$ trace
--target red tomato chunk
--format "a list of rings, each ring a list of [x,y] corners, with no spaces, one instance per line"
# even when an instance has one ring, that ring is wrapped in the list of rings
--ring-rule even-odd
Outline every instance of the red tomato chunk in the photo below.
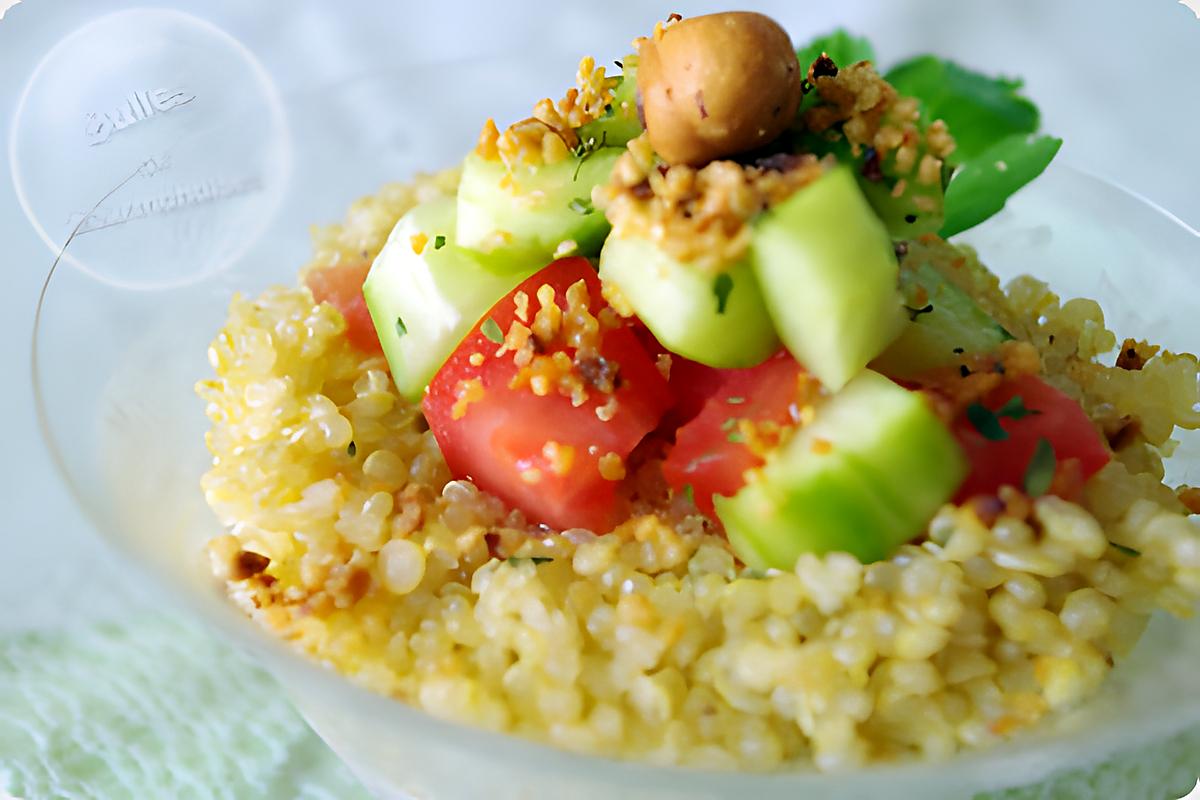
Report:
[[[328,302],[340,311],[347,324],[346,336],[353,346],[368,353],[380,353],[382,349],[362,292],[362,286],[372,266],[368,263],[337,266],[310,271],[305,278],[305,282],[317,302]]]
[[[627,511],[620,507],[617,489],[625,475],[625,461],[640,441],[655,428],[672,401],[668,385],[628,321],[619,318],[602,299],[600,282],[590,263],[582,257],[554,261],[498,302],[467,336],[435,376],[422,403],[425,415],[454,476],[469,479],[536,521],[559,528],[581,527],[604,533]]]
[[[1000,415],[999,423],[1008,436],[1000,441],[987,438],[964,416],[956,422],[954,431],[971,464],[971,471],[955,499],[962,501],[974,496],[994,494],[1003,485],[1021,488],[1039,439],[1046,439],[1053,447],[1057,461],[1056,482],[1050,491],[1058,493],[1061,486],[1073,484],[1079,486],[1109,462],[1111,453],[1104,439],[1077,402],[1038,378],[1026,375],[1008,381],[987,395],[981,404],[994,413],[1014,398],[1020,398],[1025,409],[1034,412],[1018,419]]]
[[[675,444],[663,464],[664,477],[675,492],[683,492],[690,488],[697,507],[710,516],[714,514],[713,495],[732,496],[745,484],[745,471],[762,465],[764,461],[748,439],[747,432],[770,443],[784,427],[794,424],[801,398],[804,370],[788,353],[782,352],[754,368],[721,370],[717,390],[711,391],[705,381],[701,388],[710,394],[694,418],[677,430]]]

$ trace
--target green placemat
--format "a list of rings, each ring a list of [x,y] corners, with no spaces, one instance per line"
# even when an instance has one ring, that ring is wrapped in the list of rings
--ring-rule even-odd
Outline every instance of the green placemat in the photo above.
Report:
[[[198,629],[157,615],[125,624],[101,624],[66,632],[26,632],[0,637],[0,791],[25,800],[152,798],[355,800],[369,796],[292,708],[277,684],[240,654]]]
[[[103,623],[75,630],[10,634],[0,638],[0,792],[25,800],[148,798],[364,800],[369,796],[291,707],[277,684],[240,654],[195,627],[155,615],[124,624]],[[1199,727],[1175,738],[1138,747],[1093,770],[1068,772],[1030,788],[977,796],[977,800],[1174,800],[1187,794],[1195,783],[1200,761]]]

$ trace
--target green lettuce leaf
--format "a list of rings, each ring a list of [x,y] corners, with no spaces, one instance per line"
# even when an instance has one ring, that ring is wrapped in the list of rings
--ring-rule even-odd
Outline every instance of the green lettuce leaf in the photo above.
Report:
[[[958,145],[949,160],[953,163],[965,163],[1011,135],[1035,133],[1039,125],[1039,111],[1032,102],[1018,93],[1023,84],[1020,80],[999,77],[993,78],[930,55],[912,58],[894,67],[886,73],[885,78],[903,95],[915,97],[921,101],[923,117],[926,123],[939,119],[944,120]]]
[[[867,38],[855,36],[840,28],[826,35],[818,37],[797,50],[797,56],[802,70],[806,73],[810,65],[824,52],[839,66],[845,66],[864,60],[875,60],[875,50]]]
[[[1000,211],[1009,197],[1044,171],[1060,148],[1063,140],[1049,136],[1031,136],[1024,132],[1004,138],[959,167],[955,172],[945,192],[945,219],[939,234],[946,238],[972,227]]]

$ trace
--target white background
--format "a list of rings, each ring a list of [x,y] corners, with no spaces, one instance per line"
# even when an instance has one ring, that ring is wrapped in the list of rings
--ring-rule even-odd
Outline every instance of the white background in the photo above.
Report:
[[[1194,227],[1200,224],[1200,19],[1174,0],[933,0],[745,3],[779,18],[798,41],[840,24],[869,35],[884,65],[915,52],[933,51],[983,70],[1021,75],[1043,114],[1044,128],[1065,138],[1061,159],[1127,186],[1166,207]],[[537,48],[563,54],[563,86],[571,81],[573,61],[582,53],[615,54],[670,10],[690,15],[727,7],[717,2],[676,2],[669,7],[618,0],[553,3],[516,0],[482,3],[186,1],[166,4],[205,17],[239,38],[260,58],[283,92],[380,67]],[[146,600],[135,584],[93,538],[57,481],[39,443],[29,384],[29,340],[38,288],[52,256],[32,232],[16,202],[6,162],[0,165],[0,524],[0,630],[120,615]],[[0,136],[6,136],[15,100],[38,59],[66,33],[109,10],[149,3],[28,0],[9,10],[0,23]],[[296,237],[305,237],[308,220],[296,220]]]

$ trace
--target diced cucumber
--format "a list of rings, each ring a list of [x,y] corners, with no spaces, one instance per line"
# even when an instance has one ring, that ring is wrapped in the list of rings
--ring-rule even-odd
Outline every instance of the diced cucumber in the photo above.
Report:
[[[905,266],[900,269],[900,287],[912,319],[905,327],[899,338],[872,363],[872,368],[894,378],[908,378],[931,369],[960,363],[962,354],[991,352],[1013,337],[984,311],[967,293],[949,281],[930,263],[920,263],[913,267]]]
[[[432,377],[483,314],[501,298],[541,266],[539,262],[520,272],[495,272],[481,255],[454,244],[455,198],[441,198],[419,205],[399,220],[374,263],[362,289],[398,390],[410,400],[419,400]],[[413,236],[423,236],[427,239],[419,255],[414,249]]]
[[[733,498],[715,497],[716,509],[736,553],[750,567],[791,569],[802,553],[850,552],[865,563],[886,558],[895,548],[920,534],[940,506],[952,496],[968,471],[965,458],[953,436],[920,394],[904,389],[877,373],[864,371],[818,409],[814,422],[803,428],[770,459]]]
[[[752,261],[774,324],[788,350],[817,378],[834,390],[842,387],[895,339],[906,321],[898,288],[898,267],[891,240],[848,169],[840,166],[766,213],[758,222],[751,241]]]
[[[906,175],[900,175],[895,163],[894,152],[872,164],[868,161],[876,158],[870,148],[861,148],[857,156],[853,154],[849,143],[843,136],[832,142],[822,136],[807,135],[802,138],[801,149],[821,155],[833,153],[838,161],[852,169],[863,193],[892,236],[896,238],[914,238],[925,233],[936,233],[942,226],[944,219],[944,186],[941,178],[931,183],[922,183],[918,180],[915,167]],[[914,163],[919,164],[924,152],[923,147],[919,151]]]
[[[615,286],[634,311],[666,348],[687,358],[716,367],[747,367],[760,363],[779,348],[779,341],[766,309],[758,282],[747,259],[716,277],[677,261],[655,244],[645,239],[609,236],[600,255],[600,277]]]
[[[906,178],[897,193],[896,187],[899,182],[894,176],[893,157],[883,160],[883,178],[878,180],[867,179],[860,171],[857,177],[863,192],[891,235],[897,238],[914,238],[925,233],[936,233],[942,226],[944,219],[944,189],[940,178],[931,184],[922,184],[916,178],[915,172]]]
[[[460,246],[488,254],[498,263],[517,269],[546,265],[563,242],[574,242],[573,254],[592,256],[597,254],[610,227],[603,213],[591,207],[591,189],[607,179],[623,148],[606,146],[582,157],[570,157],[554,164],[518,168],[510,180],[500,162],[486,160],[473,152],[465,159],[458,195],[457,239]]]
[[[643,127],[638,115],[637,104],[637,56],[631,54],[622,58],[622,80],[620,85],[615,89],[611,106],[611,114],[582,126],[578,131],[581,141],[586,142],[590,140],[612,146],[623,145],[643,132]]]

